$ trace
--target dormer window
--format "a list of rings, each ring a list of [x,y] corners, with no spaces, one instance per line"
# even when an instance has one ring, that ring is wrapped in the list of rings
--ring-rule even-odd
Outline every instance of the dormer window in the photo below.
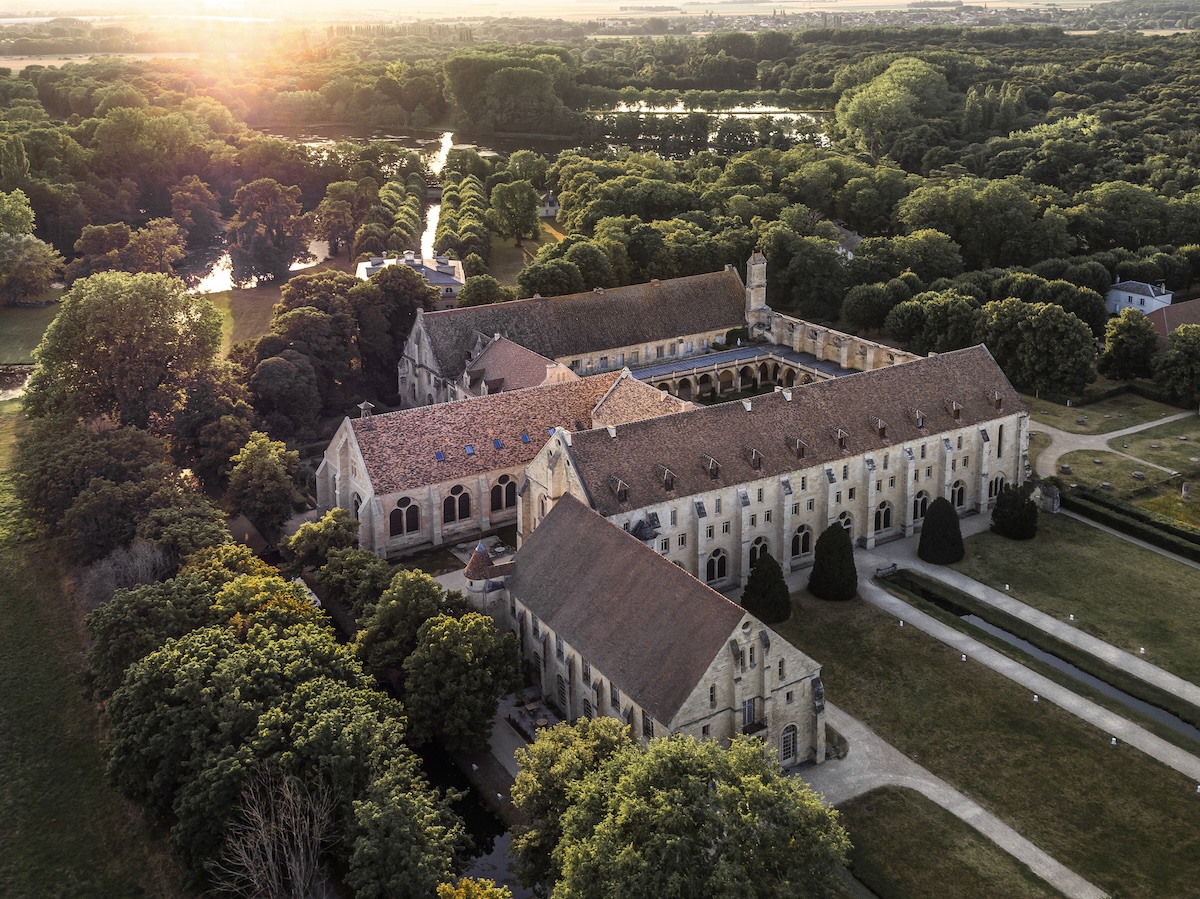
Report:
[[[720,463],[714,458],[705,454],[703,458],[709,476],[711,480],[718,480],[720,473]]]
[[[920,410],[915,410],[915,415],[916,427],[922,430],[925,426],[925,414]]]
[[[953,400],[946,400],[946,409],[951,413],[953,420],[957,422],[961,420],[961,416],[962,408],[961,404]]]
[[[658,475],[661,479],[664,489],[668,491],[673,491],[675,484],[675,475],[671,470],[660,464],[655,467]]]
[[[807,445],[800,437],[788,437],[787,442],[789,447],[798,460],[805,458]]]
[[[883,420],[876,416],[871,417],[871,423],[877,434],[882,439],[887,439],[887,424]]]
[[[847,450],[848,433],[842,429],[838,428],[835,434],[839,450]]]
[[[750,463],[753,470],[761,470],[762,466],[762,454],[757,449],[749,448]]]
[[[994,407],[997,411],[1001,411],[1003,406],[1003,398],[1000,392],[998,390],[993,392],[992,397]]]
[[[629,485],[617,476],[614,475],[610,477],[610,486],[620,503],[625,503],[628,499]]]

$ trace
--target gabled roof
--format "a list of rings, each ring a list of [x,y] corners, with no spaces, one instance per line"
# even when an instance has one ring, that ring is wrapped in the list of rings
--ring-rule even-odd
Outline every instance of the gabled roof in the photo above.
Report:
[[[744,287],[735,270],[725,271],[551,298],[536,298],[422,314],[421,319],[443,378],[457,378],[467,365],[466,354],[478,335],[499,334],[551,360],[610,348],[637,345],[707,331],[737,328],[744,324]]]
[[[1146,317],[1154,327],[1160,338],[1164,342],[1171,332],[1182,325],[1189,324],[1200,325],[1200,298],[1180,303],[1176,303],[1159,308],[1147,314]]]
[[[572,435],[570,454],[582,482],[597,511],[606,516],[717,489],[824,464],[839,464],[843,458],[871,452],[881,453],[890,446],[1009,416],[1024,409],[1023,403],[985,347],[978,346],[736,402],[694,409],[666,419],[637,422],[616,428],[614,437],[603,429]],[[625,485],[623,502],[610,486],[616,479]],[[669,491],[660,470],[664,467],[674,473]],[[796,440],[803,444],[803,458],[797,450]],[[958,419],[954,419],[954,404],[958,404]]]
[[[1113,291],[1155,298],[1172,294],[1162,285],[1151,284],[1146,282],[1128,280],[1114,283],[1108,291]]]
[[[627,403],[621,411],[620,424],[678,410],[678,405],[662,403],[660,391],[633,379],[625,370],[575,380],[349,420],[375,494],[386,495],[496,470],[524,466],[537,454],[554,428],[565,427],[577,432],[595,427],[594,410],[621,380],[630,381],[629,393],[640,396],[640,401]],[[606,418],[611,419],[615,411],[606,409]]]
[[[745,614],[744,610],[568,495],[563,496],[517,552],[508,589],[536,615],[659,722],[670,723],[718,654],[727,651],[727,643]]]
[[[481,379],[487,383],[489,392],[497,392],[501,390],[514,390],[537,386],[543,383],[547,376],[547,366],[555,362],[502,337],[497,337],[491,341],[475,360],[470,363],[468,371],[474,384]]]

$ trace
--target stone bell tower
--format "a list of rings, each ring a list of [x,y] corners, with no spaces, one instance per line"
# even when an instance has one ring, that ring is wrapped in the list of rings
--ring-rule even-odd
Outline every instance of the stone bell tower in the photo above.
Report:
[[[767,285],[767,260],[761,252],[756,251],[747,261],[747,275],[745,291],[746,303],[746,313],[748,321],[753,320],[756,312],[760,312],[767,309],[766,289]]]

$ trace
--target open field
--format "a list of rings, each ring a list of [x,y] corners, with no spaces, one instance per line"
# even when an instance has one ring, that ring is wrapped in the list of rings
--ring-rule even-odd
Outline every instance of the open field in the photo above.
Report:
[[[1175,471],[1200,468],[1200,417],[1193,417],[1163,424],[1138,433],[1109,440],[1108,447],[1130,454]]]
[[[1134,654],[1145,646],[1147,660],[1194,683],[1200,683],[1200,657],[1195,650],[1200,643],[1200,572],[1067,517],[1043,514],[1040,518],[1038,537],[1029,541],[1012,541],[987,532],[966,539],[966,558],[954,568],[999,590],[1009,583],[1012,597],[1063,620],[1074,614],[1076,627]]]
[[[878,895],[890,899],[926,899],[932,895],[944,899],[973,899],[990,896],[1012,899],[1050,899],[1061,895],[1023,865],[962,821],[916,791],[886,786],[843,804],[840,811],[853,843],[849,864],[856,877]]]
[[[222,315],[222,353],[227,353],[234,344],[265,334],[269,331],[273,308],[280,298],[280,287],[276,283],[260,287],[230,290],[206,295]]]
[[[14,536],[15,503],[7,470],[0,472],[0,627],[7,645],[0,657],[0,846],[0,894],[9,899],[68,897],[75,899],[120,899],[144,896],[181,897],[177,870],[163,848],[150,836],[136,811],[105,785],[95,709],[82,698],[79,675],[82,636],[75,614],[62,590],[55,567],[47,564],[37,543],[18,543]],[[0,458],[7,469],[17,411],[17,402],[0,403]]]
[[[522,246],[518,248],[513,239],[494,236],[491,257],[489,261],[489,273],[502,284],[508,286],[515,286],[517,275],[537,253],[541,246],[560,241],[564,235],[543,223],[537,241],[526,239],[522,241]]]
[[[1030,413],[1030,423],[1034,426],[1040,423],[1072,433],[1094,435],[1122,429],[1177,413],[1179,409],[1149,400],[1131,393],[1127,393],[1085,406],[1066,407],[1025,394],[1021,395]]]
[[[38,346],[45,331],[59,310],[58,303],[44,306],[0,306],[0,363],[32,363],[32,352]]]
[[[961,663],[959,655],[914,627],[899,628],[895,619],[861,602],[823,603],[802,592],[793,595],[795,614],[776,630],[822,663],[828,698],[866,723],[897,748],[976,799],[1067,866],[1105,890],[1126,897],[1196,896],[1196,871],[1200,869],[1200,809],[1195,784],[1129,746],[1111,746],[1107,735],[1048,702],[1033,703],[1027,691],[975,662]]]

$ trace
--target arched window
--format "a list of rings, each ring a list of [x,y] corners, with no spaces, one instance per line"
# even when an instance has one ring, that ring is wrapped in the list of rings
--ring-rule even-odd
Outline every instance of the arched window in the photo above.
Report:
[[[928,494],[924,491],[920,491],[914,499],[913,506],[913,520],[920,520],[925,517],[928,504]]]
[[[354,518],[358,519],[362,503],[361,497],[356,492],[352,496],[352,513]]]
[[[750,553],[749,557],[751,568],[755,565],[760,556],[768,552],[768,545],[765,537],[757,537],[754,541],[750,548]]]
[[[492,487],[490,494],[491,498],[491,512],[497,512],[516,506],[516,483],[507,475],[501,475],[496,485]]]
[[[850,512],[842,512],[837,519],[838,524],[848,532],[853,539],[853,517]]]
[[[780,750],[780,761],[786,763],[794,760],[796,756],[798,731],[796,725],[788,725],[783,730],[781,735]]]
[[[723,549],[717,549],[712,553],[707,561],[706,572],[706,580],[710,583],[722,580],[727,577],[728,567],[728,557],[726,553]]]
[[[557,675],[557,693],[559,708],[565,715],[569,715],[568,700],[568,690],[566,681],[562,675]]]
[[[397,503],[397,507],[389,514],[390,536],[398,536],[419,531],[420,527],[420,515],[419,508],[410,497],[402,497]]]
[[[809,554],[812,550],[812,530],[806,525],[802,525],[796,531],[792,538],[791,555],[795,557]]]
[[[989,482],[988,491],[989,498],[995,498],[1002,490],[1006,482],[1004,474],[999,474]]]
[[[875,513],[875,530],[876,532],[888,529],[892,526],[892,507],[890,502],[885,501],[880,503]]]
[[[963,481],[959,480],[954,482],[951,488],[950,498],[953,506],[956,508],[962,508],[965,502],[965,485]]]
[[[443,503],[443,519],[446,524],[470,519],[470,496],[461,485],[455,485]]]

